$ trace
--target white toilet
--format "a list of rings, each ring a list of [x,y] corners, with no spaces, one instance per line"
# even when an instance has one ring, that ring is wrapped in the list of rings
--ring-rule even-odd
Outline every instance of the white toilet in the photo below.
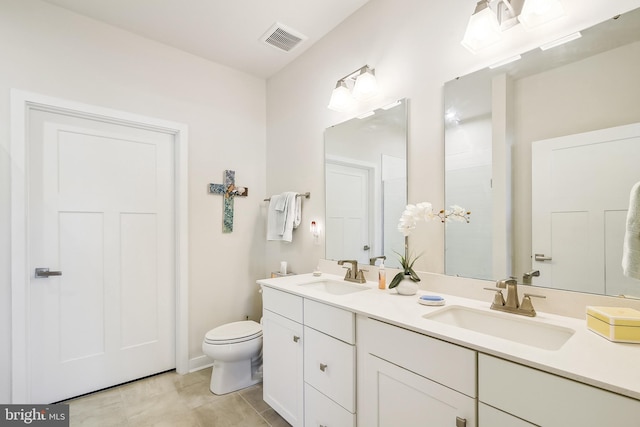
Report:
[[[214,360],[210,385],[210,390],[215,394],[221,395],[245,388],[262,381],[262,326],[257,322],[248,320],[229,323],[210,330],[205,336],[202,346],[203,353]]]

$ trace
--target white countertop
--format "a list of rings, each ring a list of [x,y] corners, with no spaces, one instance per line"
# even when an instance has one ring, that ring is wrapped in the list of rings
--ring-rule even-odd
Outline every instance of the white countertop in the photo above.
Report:
[[[363,284],[368,290],[342,295],[336,295],[299,285],[325,280],[344,282],[341,276],[327,274],[317,277],[309,274],[259,280],[259,284],[325,303],[373,318],[491,355],[535,368],[640,400],[640,344],[613,343],[587,329],[585,320],[539,312],[533,321],[571,328],[576,332],[560,349],[553,351],[541,349],[423,318],[422,316],[452,305],[458,305],[488,311],[492,296],[488,295],[487,302],[438,293],[446,300],[446,305],[438,307],[425,306],[418,303],[419,296],[436,293],[420,290],[414,296],[400,296],[393,290],[378,290],[377,283],[369,282]]]

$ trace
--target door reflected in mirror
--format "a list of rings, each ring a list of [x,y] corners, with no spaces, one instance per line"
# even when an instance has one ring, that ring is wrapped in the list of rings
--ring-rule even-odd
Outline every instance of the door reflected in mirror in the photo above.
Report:
[[[484,234],[471,240],[445,230],[446,274],[495,280],[512,275],[525,284],[609,295],[640,295],[640,287],[637,281],[623,277],[621,263],[625,220],[631,187],[640,180],[637,148],[640,144],[640,84],[640,8],[582,31],[582,38],[546,51],[538,49],[523,54],[521,60],[493,69],[484,69],[445,84],[445,203],[453,199],[473,212],[475,220],[485,214],[489,219]],[[501,214],[505,221],[494,221]],[[476,261],[488,255],[479,265]]]
[[[390,105],[328,128],[325,132],[326,259],[353,259],[362,264],[368,264],[373,257],[386,256],[385,266],[399,268],[396,253],[403,253],[404,238],[397,228],[399,218],[407,203],[407,175],[406,171],[407,133],[407,100],[403,99]]]

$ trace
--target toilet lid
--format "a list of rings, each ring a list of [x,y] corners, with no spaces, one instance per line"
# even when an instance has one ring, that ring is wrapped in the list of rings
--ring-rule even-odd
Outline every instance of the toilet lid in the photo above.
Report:
[[[232,341],[236,341],[240,339],[245,340],[260,336],[262,335],[262,328],[260,324],[254,321],[241,321],[229,323],[215,328],[206,333],[205,341],[209,342]]]

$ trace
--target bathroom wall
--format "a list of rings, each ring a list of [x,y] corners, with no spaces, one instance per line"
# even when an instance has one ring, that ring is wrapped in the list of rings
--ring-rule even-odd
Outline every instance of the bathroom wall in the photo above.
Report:
[[[189,358],[201,356],[201,341],[206,331],[225,322],[244,319],[244,314],[259,320],[260,300],[255,281],[263,276],[265,247],[263,225],[260,219],[261,201],[265,192],[265,164],[266,88],[265,81],[134,35],[37,0],[2,0],[0,6],[0,343],[0,402],[10,402],[11,365],[10,209],[9,89],[13,88],[183,123],[189,125],[189,277]],[[249,197],[236,200],[234,230],[233,234],[222,234],[222,197],[207,194],[208,182],[222,182],[224,169],[235,169],[238,184],[249,187]]]
[[[468,20],[476,5],[476,0],[460,0],[439,2],[419,0],[371,0],[290,65],[267,81],[267,191],[271,194],[288,190],[311,191],[312,197],[303,204],[303,224],[324,217],[323,182],[323,133],[325,128],[393,100],[405,97],[409,98],[409,202],[431,201],[437,208],[443,201],[443,159],[442,88],[444,82],[492,64],[639,6],[640,0],[611,1],[607,0],[563,0],[566,16],[529,32],[518,26],[508,31],[505,41],[473,55],[460,45]],[[336,113],[326,108],[336,80],[365,64],[375,67],[381,96],[351,113]],[[323,242],[318,246],[314,245],[307,226],[294,233],[294,243],[268,242],[266,249],[266,271],[276,268],[280,260],[287,260],[295,272],[310,272],[324,254]],[[420,224],[409,242],[414,251],[425,253],[417,265],[417,270],[443,273],[443,229],[439,223]]]

